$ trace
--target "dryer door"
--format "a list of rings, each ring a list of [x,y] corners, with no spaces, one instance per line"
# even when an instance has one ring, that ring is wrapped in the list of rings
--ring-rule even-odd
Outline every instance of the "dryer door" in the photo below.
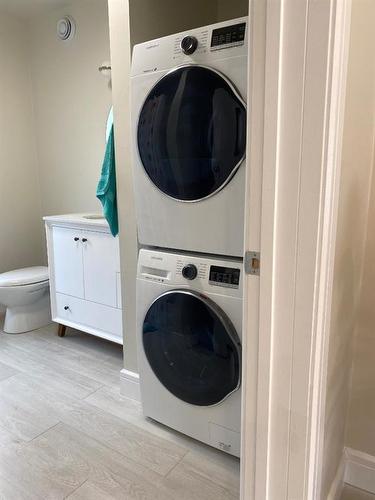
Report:
[[[174,290],[161,295],[150,307],[145,317],[143,325],[143,346],[148,361],[154,373],[159,380],[170,392],[183,401],[194,405],[207,406],[219,403],[240,386],[240,359],[241,353],[240,340],[230,320],[215,303],[197,293],[185,290]]]
[[[231,83],[217,71],[206,67],[195,65],[186,65],[168,73],[157,82],[147,97],[141,110],[138,123],[137,138],[139,154],[146,173],[157,188],[167,195],[177,200],[189,202],[201,200],[211,196],[222,189],[232,178],[245,156],[246,140],[246,109],[243,101]]]

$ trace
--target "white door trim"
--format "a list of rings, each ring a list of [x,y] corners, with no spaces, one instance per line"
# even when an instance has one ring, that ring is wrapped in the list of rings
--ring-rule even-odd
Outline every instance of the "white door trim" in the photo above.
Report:
[[[244,238],[245,248],[254,251],[260,251],[261,219],[262,199],[261,195],[262,185],[263,156],[265,73],[264,69],[265,57],[265,39],[266,3],[262,0],[250,0],[249,9],[249,31],[248,100],[247,153],[246,189],[245,232]],[[255,491],[256,459],[257,461],[256,444],[257,402],[258,385],[262,383],[257,377],[258,367],[259,289],[260,281],[258,277],[244,276],[243,325],[247,332],[242,338],[243,360],[242,381],[242,422],[241,463],[241,487],[240,498],[250,500],[254,498]],[[265,429],[263,435],[268,434]]]
[[[264,110],[258,109],[258,117],[251,101],[249,108],[251,112],[250,127],[259,120],[263,126],[263,153],[261,162],[254,156],[259,139],[257,127],[251,129],[248,144],[248,162],[245,249],[261,251],[261,278],[247,277],[245,288],[243,365],[243,443],[241,475],[241,499],[271,500],[296,499],[317,500],[319,496],[324,416],[326,355],[329,330],[330,300],[336,229],[344,93],[349,33],[350,0],[328,0],[322,3],[311,0],[266,0],[266,12],[257,0],[251,0],[250,5],[251,27],[265,26],[263,48],[259,29],[253,31],[250,46],[249,96],[256,96],[255,76],[250,71],[259,71],[257,54],[265,53]],[[261,226],[250,227],[254,222],[251,211],[257,210],[256,200],[251,198],[254,189],[254,182],[260,180],[262,196],[260,202]],[[258,314],[247,314],[255,303],[258,307]],[[260,293],[256,299],[257,285]]]

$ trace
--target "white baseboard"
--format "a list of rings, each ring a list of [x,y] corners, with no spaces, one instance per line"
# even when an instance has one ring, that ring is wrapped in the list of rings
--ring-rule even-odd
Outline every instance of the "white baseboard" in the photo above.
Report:
[[[375,493],[375,457],[366,453],[349,448],[345,448],[345,457],[346,465],[345,469],[344,482],[353,486],[367,491],[371,493]]]
[[[126,369],[122,369],[120,373],[120,391],[122,395],[126,397],[140,402],[141,400],[139,378],[139,374]]]
[[[345,472],[346,468],[346,456],[344,452],[338,468],[334,479],[327,497],[327,500],[339,500],[341,496],[343,488]]]

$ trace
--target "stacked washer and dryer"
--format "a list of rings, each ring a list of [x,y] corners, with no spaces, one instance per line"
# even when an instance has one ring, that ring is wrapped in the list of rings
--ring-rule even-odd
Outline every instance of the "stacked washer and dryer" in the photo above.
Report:
[[[145,415],[192,437],[237,456],[240,452],[242,295],[246,128],[247,50],[248,29],[246,17],[169,36],[135,46],[133,51],[131,86],[132,93],[133,163],[139,244],[142,248],[139,255],[137,281],[137,318],[139,366],[142,402]]]

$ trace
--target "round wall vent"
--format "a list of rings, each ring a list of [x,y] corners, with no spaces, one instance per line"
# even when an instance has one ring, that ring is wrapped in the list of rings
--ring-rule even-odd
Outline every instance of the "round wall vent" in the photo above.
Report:
[[[64,41],[68,40],[73,38],[75,33],[75,22],[71,17],[67,16],[66,16],[62,18],[57,22],[57,34],[58,38]]]

